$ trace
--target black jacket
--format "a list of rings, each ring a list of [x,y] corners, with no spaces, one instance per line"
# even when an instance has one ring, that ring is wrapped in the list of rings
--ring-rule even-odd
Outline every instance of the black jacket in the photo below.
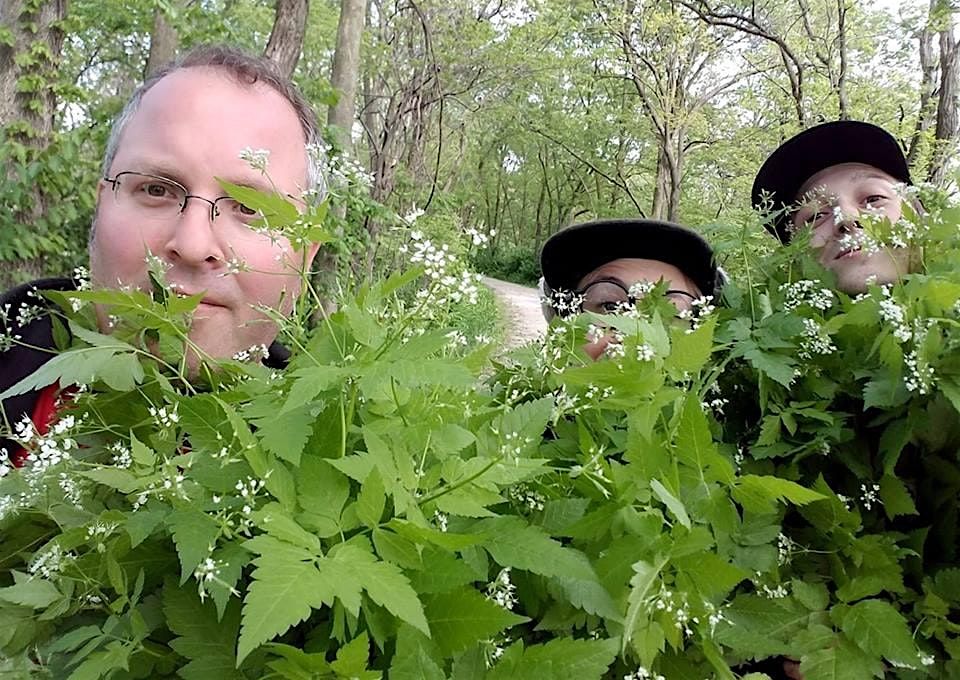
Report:
[[[41,295],[33,294],[32,291],[54,290],[67,291],[76,290],[76,282],[68,278],[49,278],[29,282],[13,289],[0,296],[0,308],[3,312],[0,322],[5,318],[7,322],[1,332],[21,337],[7,352],[0,353],[0,389],[1,393],[38,369],[54,356],[53,324],[48,313],[21,326],[16,319],[21,307],[48,307],[49,303]],[[25,416],[32,417],[40,392],[35,390],[24,394],[3,400],[1,405],[6,421],[0,419],[0,427],[6,422],[11,428]],[[275,368],[284,368],[289,357],[289,350],[275,342],[270,345],[268,357],[263,364]],[[0,438],[0,445],[10,453],[19,448],[18,444],[6,438]]]
[[[2,330],[5,335],[21,336],[6,352],[0,353],[0,392],[4,391],[35,371],[52,358],[55,345],[53,338],[52,324],[49,314],[45,314],[24,325],[17,323],[20,309],[42,307],[49,305],[41,295],[32,295],[31,291],[54,290],[68,291],[76,288],[75,282],[68,278],[50,278],[38,280],[21,285],[0,296],[0,308],[6,321]],[[25,394],[8,398],[1,402],[6,424],[12,427],[25,416],[32,416],[40,391],[32,391]],[[20,447],[10,439],[0,438],[0,445],[10,453]]]

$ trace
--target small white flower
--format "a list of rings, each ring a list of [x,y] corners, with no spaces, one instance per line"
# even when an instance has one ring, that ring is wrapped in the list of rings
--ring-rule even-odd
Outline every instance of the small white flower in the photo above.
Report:
[[[250,147],[246,147],[239,152],[239,158],[247,163],[253,169],[265,173],[267,170],[270,152],[268,149],[253,149]]]

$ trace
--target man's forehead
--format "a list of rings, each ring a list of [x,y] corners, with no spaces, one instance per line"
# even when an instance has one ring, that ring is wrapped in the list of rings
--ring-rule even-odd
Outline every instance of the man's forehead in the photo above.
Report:
[[[897,180],[882,170],[873,166],[861,163],[844,163],[827,167],[817,172],[805,181],[798,192],[798,198],[802,201],[821,201],[825,198],[829,199],[835,196],[831,186],[838,182],[856,182],[866,180],[877,179],[896,184]]]
[[[620,258],[603,264],[585,276],[580,283],[580,289],[594,281],[606,278],[617,278],[629,285],[641,280],[656,281],[663,279],[670,281],[680,281],[688,278],[679,268],[672,264],[659,260],[640,258]]]

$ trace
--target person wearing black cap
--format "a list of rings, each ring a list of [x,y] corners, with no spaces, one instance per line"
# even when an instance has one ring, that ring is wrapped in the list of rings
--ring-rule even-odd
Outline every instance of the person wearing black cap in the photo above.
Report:
[[[599,313],[607,313],[633,304],[638,283],[655,284],[663,280],[667,287],[666,297],[681,311],[690,310],[701,296],[716,294],[720,277],[710,245],[696,232],[673,223],[643,219],[612,219],[588,222],[568,227],[549,238],[540,252],[544,316],[549,320],[555,315],[571,316],[584,310]],[[602,337],[583,347],[594,360],[601,355],[609,343],[609,337]]]
[[[911,269],[911,253],[906,249],[869,247],[862,228],[863,217],[884,218],[895,224],[903,215],[899,186],[912,184],[906,160],[898,142],[882,128],[861,121],[837,121],[819,125],[801,132],[778,147],[763,163],[753,183],[752,202],[755,208],[771,215],[765,227],[784,244],[789,243],[796,231],[806,226],[811,228],[810,242],[821,264],[836,275],[838,289],[851,294],[864,292],[870,283],[884,284],[893,282]]]

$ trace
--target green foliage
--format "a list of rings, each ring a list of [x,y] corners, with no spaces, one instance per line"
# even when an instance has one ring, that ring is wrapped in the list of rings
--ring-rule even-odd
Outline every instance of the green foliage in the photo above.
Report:
[[[513,282],[524,285],[536,285],[541,275],[539,260],[539,253],[531,249],[509,246],[479,251],[474,254],[471,261],[474,268],[492,277]]]

